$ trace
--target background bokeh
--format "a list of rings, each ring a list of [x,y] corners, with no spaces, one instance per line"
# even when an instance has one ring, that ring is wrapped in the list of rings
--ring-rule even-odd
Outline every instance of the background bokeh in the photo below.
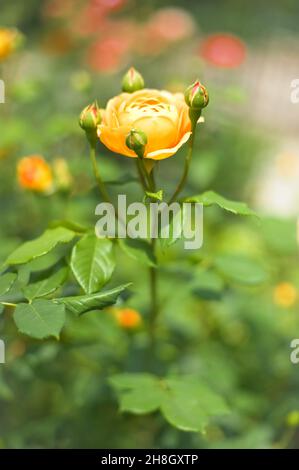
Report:
[[[87,144],[78,125],[78,116],[82,108],[96,98],[103,108],[109,98],[119,93],[121,77],[132,64],[142,73],[148,87],[182,91],[198,77],[207,87],[211,98],[200,128],[186,194],[195,194],[212,189],[231,199],[245,201],[260,214],[260,218],[239,218],[213,207],[205,210],[204,247],[186,258],[180,244],[172,246],[162,263],[160,292],[163,306],[159,326],[159,373],[166,371],[199,374],[229,400],[232,414],[209,426],[205,435],[180,431],[166,423],[158,413],[140,417],[119,413],[115,397],[105,379],[111,372],[143,370],[145,333],[142,327],[131,332],[118,323],[109,311],[69,320],[60,340],[34,341],[18,333],[7,309],[0,314],[0,337],[6,341],[6,365],[0,365],[0,447],[96,447],[100,448],[165,447],[207,448],[220,447],[298,447],[299,401],[299,366],[290,362],[290,342],[299,335],[298,300],[299,265],[296,226],[299,197],[299,105],[291,102],[291,81],[298,78],[299,31],[298,24],[299,4],[294,0],[263,2],[218,1],[90,0],[0,0],[0,28],[17,28],[22,37],[15,51],[1,57],[1,33],[0,38],[0,77],[5,83],[5,103],[0,103],[0,261],[22,241],[37,236],[55,219],[75,220],[83,224],[95,224],[94,208],[98,201],[87,153]],[[56,191],[49,195],[32,193],[18,185],[16,167],[19,160],[27,155],[41,155],[54,168]],[[121,257],[116,276],[120,282],[133,281],[134,292],[127,304],[144,316],[147,304],[146,273],[136,262]],[[200,261],[207,262],[217,254],[245,261],[224,287],[200,276]],[[134,172],[131,159],[111,154],[99,144],[98,157],[105,180],[114,182]],[[160,163],[158,169],[158,184],[174,189],[183,163],[184,151]],[[134,181],[124,186],[111,184],[112,194],[125,191],[133,201],[142,195]],[[260,282],[250,279],[252,259],[268,274]]]

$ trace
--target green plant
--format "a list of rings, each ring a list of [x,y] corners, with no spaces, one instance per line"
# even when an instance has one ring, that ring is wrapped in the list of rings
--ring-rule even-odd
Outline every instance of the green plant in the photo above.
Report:
[[[182,233],[177,234],[173,228],[169,237],[165,239],[161,235],[161,227],[157,227],[158,239],[150,236],[144,239],[126,238],[116,236],[97,237],[93,227],[83,226],[76,221],[64,220],[55,223],[36,239],[24,243],[8,256],[3,266],[0,281],[0,302],[5,308],[14,310],[13,317],[19,332],[40,340],[52,337],[59,339],[66,321],[66,314],[78,316],[100,311],[116,304],[125,305],[130,293],[130,273],[126,283],[109,288],[105,287],[113,277],[120,251],[148,268],[149,276],[150,305],[146,305],[144,311],[146,339],[145,344],[146,358],[140,372],[132,373],[110,374],[109,383],[116,390],[123,411],[139,414],[149,413],[159,410],[170,424],[181,430],[203,432],[212,419],[228,412],[227,400],[202,377],[176,374],[169,370],[161,375],[157,353],[159,342],[157,331],[161,307],[158,282],[160,263],[167,269],[163,256],[167,259],[167,251],[182,237]],[[181,206],[185,203],[219,207],[232,214],[254,216],[254,212],[244,203],[229,200],[213,191],[207,191],[193,196],[181,197],[188,177],[197,129],[203,108],[208,104],[208,93],[198,80],[185,93],[186,104],[181,98],[175,109],[167,101],[169,97],[154,90],[147,90],[141,102],[142,84],[138,74],[138,86],[132,88],[140,100],[132,106],[136,127],[128,118],[129,124],[123,127],[111,123],[95,102],[84,109],[80,117],[80,126],[84,129],[89,144],[91,162],[99,193],[103,201],[113,203],[100,171],[96,151],[98,134],[108,148],[133,158],[136,163],[136,171],[142,190],[142,200],[147,208],[156,201],[165,202],[166,187],[157,186],[155,174],[158,160],[172,156],[188,140],[188,149],[182,174],[178,184],[168,199],[169,204],[176,202]],[[202,256],[191,254],[187,272],[192,279],[191,285],[194,295],[206,299],[217,299],[227,286],[236,284],[255,286],[265,283],[268,277],[267,270],[258,262],[246,256],[220,255],[216,253]],[[171,130],[180,136],[170,149],[163,140],[164,123],[167,129],[170,112],[174,113],[177,121]],[[157,115],[162,121],[159,126],[146,132],[146,127],[155,122]],[[119,224],[128,227],[115,207],[114,214]],[[162,147],[152,148],[153,131]],[[183,273],[181,260],[177,260],[178,269]],[[182,119],[178,117],[178,112],[185,113]],[[148,119],[145,128],[143,122],[144,116]]]

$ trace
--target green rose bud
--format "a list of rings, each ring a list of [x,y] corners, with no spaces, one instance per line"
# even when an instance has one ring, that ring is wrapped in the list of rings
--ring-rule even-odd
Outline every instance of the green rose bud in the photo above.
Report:
[[[144,88],[144,80],[141,74],[133,67],[132,66],[124,76],[122,82],[122,90],[123,92],[132,93],[136,91]]]
[[[101,116],[100,107],[99,109],[98,105],[96,101],[95,102],[91,104],[84,108],[80,115],[79,122],[80,127],[85,131],[89,131],[96,130],[98,125],[100,124],[102,119]]]
[[[97,140],[97,127],[101,122],[102,118],[100,109],[96,101],[84,108],[80,115],[79,122],[80,127],[85,131],[87,139],[88,139],[89,143],[92,147],[95,147]]]
[[[138,157],[142,158],[144,154],[145,147],[147,143],[147,138],[146,134],[142,131],[137,129],[132,129],[129,133],[126,138],[126,143],[127,147],[135,152]]]
[[[207,106],[209,102],[209,97],[207,89],[197,80],[197,81],[186,89],[185,94],[185,101],[188,106],[192,109],[200,110]]]

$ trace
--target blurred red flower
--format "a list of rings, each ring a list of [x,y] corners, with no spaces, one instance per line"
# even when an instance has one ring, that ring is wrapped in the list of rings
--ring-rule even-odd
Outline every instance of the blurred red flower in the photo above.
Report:
[[[237,67],[245,60],[246,52],[246,47],[242,40],[235,36],[231,34],[215,34],[210,36],[201,43],[199,53],[205,60],[214,65],[220,67],[232,68]]]

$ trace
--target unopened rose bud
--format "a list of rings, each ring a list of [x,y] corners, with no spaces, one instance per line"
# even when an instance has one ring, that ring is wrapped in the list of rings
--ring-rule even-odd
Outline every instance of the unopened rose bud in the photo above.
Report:
[[[127,147],[135,152],[137,156],[142,158],[143,156],[145,147],[147,143],[147,138],[146,134],[142,131],[137,129],[132,129],[129,133],[126,138],[126,143]]]
[[[207,106],[209,102],[209,97],[207,89],[197,80],[197,81],[186,89],[185,94],[185,101],[188,106],[192,109],[200,110]]]
[[[144,80],[141,74],[133,67],[132,66],[124,76],[122,82],[122,91],[129,93],[132,93],[136,91],[144,88]]]
[[[96,101],[84,108],[80,115],[79,122],[80,127],[86,132],[86,136],[91,146],[95,147],[97,140],[97,128],[101,121],[102,120],[101,111]]]
[[[96,101],[95,102],[91,104],[84,108],[80,115],[79,122],[80,127],[84,130],[87,131],[96,130],[98,125],[101,123],[101,114],[100,109]]]

